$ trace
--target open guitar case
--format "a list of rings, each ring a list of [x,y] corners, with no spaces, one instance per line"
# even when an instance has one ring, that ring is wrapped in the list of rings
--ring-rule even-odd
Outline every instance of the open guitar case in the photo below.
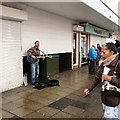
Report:
[[[42,79],[40,80],[35,83],[35,87],[33,87],[39,90],[47,87],[57,86],[60,86],[59,81],[55,79],[51,80],[47,79],[42,80],[44,79]]]

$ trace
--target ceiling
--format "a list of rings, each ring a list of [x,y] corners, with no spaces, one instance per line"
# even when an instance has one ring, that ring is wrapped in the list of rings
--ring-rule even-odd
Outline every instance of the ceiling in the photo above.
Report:
[[[91,8],[82,2],[24,2],[24,4],[40,9],[54,14],[59,15],[72,20],[74,21],[83,22],[87,22],[95,25],[108,30],[111,31],[118,31],[118,25],[117,25],[111,21],[101,14]]]

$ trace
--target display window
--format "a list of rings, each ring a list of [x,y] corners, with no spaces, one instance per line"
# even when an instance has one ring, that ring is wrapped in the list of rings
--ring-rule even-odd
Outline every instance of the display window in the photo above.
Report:
[[[87,50],[88,46],[88,42],[87,37],[86,35],[81,35],[81,53],[80,51],[81,55],[81,64],[83,64],[87,62],[87,58],[88,54],[87,56],[88,52],[88,48]]]

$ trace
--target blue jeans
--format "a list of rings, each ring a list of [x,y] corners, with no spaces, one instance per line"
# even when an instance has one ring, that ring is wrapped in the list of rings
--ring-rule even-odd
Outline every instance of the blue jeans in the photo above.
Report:
[[[37,63],[32,63],[31,66],[31,80],[32,84],[36,84],[34,83],[38,80],[39,72],[39,64]]]

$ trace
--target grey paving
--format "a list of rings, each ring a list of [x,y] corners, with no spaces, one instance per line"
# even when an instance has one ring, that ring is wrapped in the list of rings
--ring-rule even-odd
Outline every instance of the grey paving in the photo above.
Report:
[[[101,85],[99,85],[87,96],[84,95],[83,91],[86,86],[94,79],[94,75],[89,75],[88,72],[87,66],[83,66],[82,68],[74,70],[70,70],[59,74],[59,75],[58,79],[60,83],[60,86],[50,87],[39,90],[35,89],[30,85],[26,86],[27,87],[24,86],[2,93],[2,103],[0,107],[0,108],[2,112],[2,117],[5,118],[12,118],[10,119],[19,118],[29,118],[29,119],[37,118],[46,119],[44,118],[59,119],[60,117],[60,120],[67,118],[67,120],[78,119],[83,119],[81,120],[88,119],[92,119],[90,120],[99,119],[99,120],[102,118],[102,114],[103,114],[101,101],[100,96],[100,91]]]

